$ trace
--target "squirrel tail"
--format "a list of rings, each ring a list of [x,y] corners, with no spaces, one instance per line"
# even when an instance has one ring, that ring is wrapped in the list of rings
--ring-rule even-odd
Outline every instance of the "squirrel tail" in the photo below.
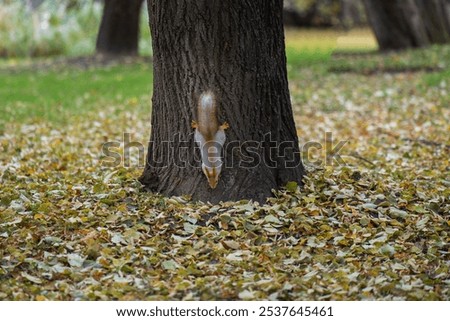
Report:
[[[200,99],[200,104],[201,108],[206,109],[213,109],[214,107],[214,96],[212,92],[211,91],[207,91],[203,93],[202,92]]]
[[[217,115],[215,99],[214,94],[210,91],[206,91],[201,94],[198,105],[197,116],[197,120],[199,127],[200,132],[204,135],[208,134],[213,135],[217,130]]]

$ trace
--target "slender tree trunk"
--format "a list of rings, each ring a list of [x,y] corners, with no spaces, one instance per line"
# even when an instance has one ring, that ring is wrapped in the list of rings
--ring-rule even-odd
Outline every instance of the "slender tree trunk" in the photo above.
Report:
[[[99,53],[115,55],[137,55],[138,51],[139,29],[139,24],[140,12],[143,0],[105,0],[103,14],[101,23],[97,38],[96,49]]]
[[[344,28],[348,29],[354,26],[361,26],[364,21],[363,17],[361,13],[364,10],[359,10],[363,3],[359,0],[340,0],[340,18],[341,24]]]
[[[35,9],[39,7],[44,1],[45,0],[29,0],[28,3],[30,3],[33,10],[34,9]]]
[[[148,5],[153,48],[153,59],[154,85],[152,103],[151,137],[146,166],[140,181],[151,190],[166,195],[192,195],[193,199],[214,202],[228,200],[251,199],[263,202],[271,194],[271,190],[292,181],[300,183],[304,171],[300,159],[297,135],[292,112],[288,87],[282,18],[282,0],[233,1],[211,0],[189,0],[167,1],[149,0]],[[196,119],[196,110],[199,94],[210,89],[217,97],[219,122],[229,122],[230,128],[226,130],[226,144],[223,155],[224,164],[217,188],[211,189],[200,167],[199,152],[195,146],[191,121]]]
[[[425,46],[430,43],[422,16],[414,0],[364,0],[365,5],[368,17],[378,41],[379,46],[381,50],[394,50]]]
[[[450,35],[447,24],[448,22],[445,10],[443,10],[445,0],[416,0],[417,5],[422,15],[426,30],[431,43],[439,43],[441,44],[449,42],[450,38]]]

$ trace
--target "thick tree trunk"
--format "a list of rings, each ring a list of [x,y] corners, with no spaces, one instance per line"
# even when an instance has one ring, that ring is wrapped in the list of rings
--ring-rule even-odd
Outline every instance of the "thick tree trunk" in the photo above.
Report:
[[[282,0],[235,1],[207,0],[189,1],[185,0],[167,1],[149,0],[148,5],[153,46],[153,60],[154,84],[152,104],[152,128],[146,167],[139,181],[151,190],[166,195],[192,195],[194,200],[217,202],[227,200],[251,199],[263,202],[270,195],[271,191],[291,181],[300,182],[304,171],[300,159],[297,135],[292,112],[288,87],[282,18]],[[230,128],[226,130],[226,141],[229,145],[224,147],[224,164],[217,188],[211,189],[200,167],[199,152],[195,146],[191,121],[196,119],[196,107],[200,94],[210,89],[217,97],[219,122],[229,122]]]
[[[378,41],[379,46],[381,50],[394,50],[425,46],[430,43],[422,16],[414,0],[364,0],[365,5],[368,17]]]
[[[139,24],[140,12],[143,0],[105,0],[105,2],[102,19],[97,38],[96,48],[97,52],[104,54],[119,55],[137,55],[138,51],[139,29]]]
[[[441,44],[449,42],[450,38],[450,35],[447,23],[448,22],[444,4],[447,0],[416,0],[416,3],[422,15],[425,25],[428,36],[431,43],[439,43]]]

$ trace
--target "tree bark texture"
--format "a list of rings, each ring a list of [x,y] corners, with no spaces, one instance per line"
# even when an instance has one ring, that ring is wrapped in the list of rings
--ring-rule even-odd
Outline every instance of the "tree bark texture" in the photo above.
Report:
[[[194,200],[216,202],[229,200],[252,199],[263,203],[272,191],[290,181],[300,182],[304,172],[300,157],[288,86],[282,17],[283,0],[260,0],[254,1],[232,0],[189,0],[167,1],[149,0],[148,4],[153,50],[153,72],[154,82],[152,104],[151,135],[146,166],[140,181],[151,190],[166,195],[191,195]],[[194,142],[191,120],[196,120],[196,108],[199,96],[209,89],[216,95],[219,123],[228,122],[230,126],[226,131],[226,144],[223,155],[224,165],[217,188],[211,189],[200,167],[200,154]],[[278,144],[282,144],[281,148],[273,148]]]
[[[395,50],[416,47],[422,47],[430,44],[429,38],[427,34],[422,14],[419,10],[414,0],[364,0],[364,2],[369,21],[377,38],[380,50]]]
[[[97,38],[96,49],[99,53],[115,55],[138,55],[139,28],[140,12],[143,0],[105,0],[101,24],[100,27]]]

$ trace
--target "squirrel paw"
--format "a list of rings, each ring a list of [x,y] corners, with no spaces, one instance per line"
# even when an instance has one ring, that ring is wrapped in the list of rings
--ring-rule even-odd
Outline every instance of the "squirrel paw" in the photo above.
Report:
[[[191,126],[193,129],[197,129],[198,127],[198,123],[196,121],[192,120],[191,125]]]
[[[226,122],[224,122],[219,128],[219,129],[224,130],[229,128],[230,127],[228,123]]]

